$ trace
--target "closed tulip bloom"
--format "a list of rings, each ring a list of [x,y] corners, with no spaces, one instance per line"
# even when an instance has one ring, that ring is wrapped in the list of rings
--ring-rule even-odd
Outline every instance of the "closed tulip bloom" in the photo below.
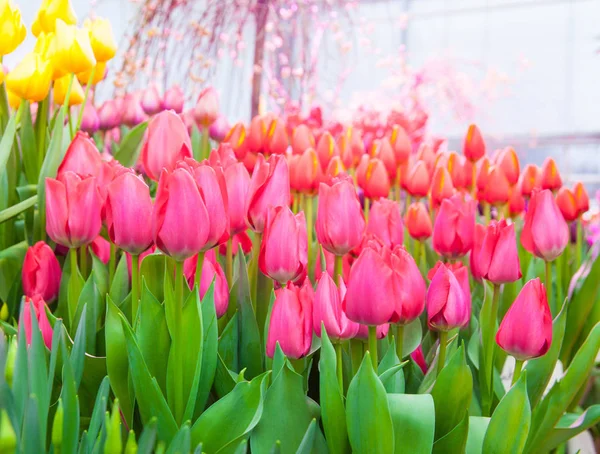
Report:
[[[183,169],[177,169],[172,172],[164,170],[161,174],[157,191],[153,213],[153,233],[154,241],[159,249],[176,260],[181,262],[201,251],[206,246],[210,229],[208,212],[196,183],[190,173]]]
[[[361,160],[361,164],[357,170],[357,180],[359,185],[363,190],[366,197],[375,200],[382,197],[386,198],[389,194],[390,190],[390,182],[388,174],[384,164],[380,159],[375,158]]]
[[[177,162],[187,157],[192,158],[192,147],[190,138],[186,128],[179,116],[171,111],[163,111],[152,118],[148,124],[147,135],[141,151],[141,160],[144,171],[149,178],[158,181],[162,169],[165,168],[170,171],[174,169]]]
[[[96,185],[95,177],[82,178],[73,172],[63,172],[57,179],[46,178],[46,229],[49,236],[54,242],[70,248],[76,248],[90,243],[99,234],[101,227],[101,210],[100,197]]]
[[[575,199],[578,212],[579,216],[589,210],[589,196],[582,182],[577,182],[573,188],[573,192]]]
[[[246,154],[247,150],[246,143],[246,131],[243,123],[236,123],[230,130],[222,142],[231,144],[231,146],[237,159],[243,160]]]
[[[104,18],[96,18],[93,20],[86,19],[84,22],[84,28],[88,30],[90,42],[95,58],[99,62],[105,62],[111,59],[116,55],[117,47],[114,38],[110,22]]]
[[[267,154],[278,154],[282,155],[286,152],[289,145],[289,141],[284,122],[278,118],[272,120],[269,126],[265,140],[264,152]]]
[[[139,254],[149,248],[152,243],[152,202],[148,186],[142,179],[132,173],[124,173],[112,181],[108,186],[108,192],[105,207],[105,214],[108,233],[112,242],[120,248],[132,254]]]
[[[443,201],[436,217],[433,232],[433,246],[437,253],[448,258],[456,258],[465,255],[472,248],[475,222],[475,205],[473,200],[468,196],[457,195]]]
[[[307,355],[310,351],[312,339],[312,309],[314,294],[310,283],[307,279],[301,288],[293,285],[275,290],[275,298],[270,319],[269,327],[266,345],[266,352],[268,357],[273,358],[278,342],[285,356],[292,359],[299,359]]]
[[[485,155],[486,151],[486,146],[483,138],[481,133],[479,129],[475,124],[471,124],[468,128],[465,138],[463,146],[463,153],[468,160],[475,162],[481,159]]]
[[[323,324],[328,336],[335,340],[343,340],[353,338],[358,332],[359,328],[359,324],[348,319],[342,309],[342,305],[346,292],[346,288],[343,280],[341,278],[338,287],[328,273],[323,273],[319,279],[315,295],[313,309],[313,328],[317,336],[321,338]]]
[[[183,109],[185,100],[185,96],[182,90],[179,85],[175,84],[165,91],[162,103],[164,109],[172,110],[176,113],[179,114],[183,112]]]
[[[99,235],[90,243],[89,247],[96,256],[106,265],[110,262],[110,253],[111,245],[109,241],[108,241],[100,235]]]
[[[203,89],[199,96],[194,109],[194,117],[197,123],[202,127],[208,128],[217,118],[219,113],[219,106],[218,95],[215,89],[211,87]]]
[[[40,241],[28,248],[25,256],[22,269],[22,282],[24,295],[30,297],[38,295],[46,301],[51,302],[58,296],[62,272],[58,261],[51,248],[44,241]]]
[[[301,155],[288,154],[287,156],[289,172],[290,176],[290,190],[300,192],[299,176],[300,176],[298,169],[298,165]],[[294,197],[298,197],[295,194]]]
[[[410,355],[412,360],[418,365],[421,370],[423,374],[427,374],[428,366],[423,353],[422,346],[423,345],[419,345],[416,350],[413,351]]]
[[[405,181],[404,186],[407,192],[412,196],[418,198],[426,197],[429,192],[431,184],[431,176],[425,163],[419,160],[413,167]]]
[[[471,273],[474,279],[480,282],[484,276],[485,269],[480,269],[480,264],[482,263],[479,259],[479,252],[481,249],[486,232],[486,226],[479,224],[475,224],[474,235],[474,240],[473,247],[470,253],[469,262]]]
[[[26,34],[26,29],[22,21],[20,11],[15,5],[12,0],[3,0],[0,4],[0,57],[11,53],[24,41]]]
[[[267,132],[267,128],[269,124],[266,122],[271,120],[266,116],[256,115],[251,121],[248,133],[246,138],[248,149],[253,152],[263,152],[264,150]]]
[[[81,125],[81,130],[89,134],[93,134],[99,130],[100,126],[100,122],[97,111],[91,102],[86,102],[85,106],[83,107],[83,111]]]
[[[299,191],[309,194],[314,194],[316,191],[322,178],[323,173],[316,153],[314,149],[308,147],[300,156],[297,162],[296,177],[297,186]]]
[[[140,101],[138,94],[127,94],[124,99],[123,104],[122,122],[126,125],[130,127],[136,126],[146,120],[147,116],[143,110]]]
[[[53,59],[54,65],[62,67],[65,72],[70,73],[77,73],[86,71],[92,68],[97,62],[92,48],[88,31],[84,29],[79,29],[74,25],[66,24],[62,19],[57,19],[56,24],[56,38]]]
[[[509,182],[501,167],[495,165],[490,167],[487,177],[487,183],[483,192],[483,200],[492,205],[503,205],[509,201],[511,189]]]
[[[371,207],[367,229],[367,232],[372,234],[378,238],[387,246],[391,248],[403,244],[403,226],[402,217],[398,203],[388,199],[380,199],[374,203]]]
[[[223,141],[227,134],[230,129],[230,126],[227,119],[224,115],[219,115],[213,124],[209,128],[209,134],[210,138],[218,142]]]
[[[411,204],[408,208],[405,218],[405,222],[409,235],[416,240],[422,241],[430,237],[433,231],[432,221],[428,211],[424,204],[420,202],[416,202]]]
[[[553,158],[549,157],[543,162],[540,179],[540,184],[542,189],[549,189],[553,191],[559,189],[562,185],[562,180],[556,163]]]
[[[407,163],[409,159],[412,152],[412,144],[410,139],[404,128],[396,124],[393,128],[390,140],[394,153],[396,161],[399,165]]]
[[[267,162],[262,155],[259,155],[252,174],[246,202],[246,215],[247,223],[254,232],[263,232],[268,211],[271,207],[282,206],[289,206],[290,202],[290,194],[289,171],[286,159],[280,155],[272,155]]]
[[[382,325],[378,325],[376,329],[376,335],[377,339],[384,339],[388,334],[390,325],[391,324],[387,323]],[[359,324],[359,329],[355,337],[355,338],[364,340],[368,340],[368,326],[363,324]]]
[[[122,112],[119,103],[114,100],[108,100],[103,103],[98,110],[98,115],[100,122],[100,129],[104,131],[112,129],[120,125],[122,116]]]
[[[227,189],[228,207],[228,213],[230,225],[230,234],[233,235],[245,231],[247,227],[246,220],[245,203],[250,184],[250,177],[247,170],[241,162],[228,167],[224,171],[224,175]]]
[[[488,179],[488,176],[491,164],[488,158],[484,157],[479,161],[477,162],[476,175],[476,186],[478,191],[482,196],[486,187]]]
[[[159,112],[163,109],[162,102],[157,88],[155,84],[151,84],[143,93],[141,99],[141,105],[146,114],[153,115]]]
[[[498,221],[493,221],[486,227],[479,247],[474,247],[472,254],[479,274],[485,279],[497,285],[513,282],[521,278],[520,266],[515,233],[514,224],[508,224],[505,219]]]
[[[390,321],[394,323],[407,324],[419,317],[425,308],[426,284],[413,257],[401,246],[394,248],[390,258],[390,262],[393,272],[393,278],[395,310]]]
[[[40,295],[36,295],[32,297],[26,297],[23,302],[22,322],[24,327],[27,344],[31,345],[33,332],[32,317],[36,318],[38,327],[41,333],[45,345],[48,349],[52,348],[53,329],[49,322],[46,311],[46,304]],[[31,306],[33,305],[34,314],[31,313]]]
[[[253,245],[252,240],[246,231],[243,231],[232,236],[232,251],[234,256],[239,250],[245,255],[251,252]],[[226,242],[219,245],[219,253],[223,256],[225,256],[227,252],[227,246]]]
[[[556,198],[556,202],[564,218],[567,222],[571,222],[577,219],[579,215],[574,194],[570,189],[566,187],[559,188]]]
[[[519,178],[520,170],[520,166],[518,157],[515,150],[511,147],[507,147],[499,154],[496,162],[497,166],[501,168],[508,181],[509,185],[513,186],[516,184]]]
[[[331,159],[335,156],[339,154],[335,141],[332,135],[327,131],[322,134],[317,143],[316,150],[317,155],[322,168],[327,168]]]
[[[259,258],[259,267],[263,273],[283,285],[290,281],[294,281],[303,274],[307,265],[307,243],[306,222],[303,211],[296,215],[287,207],[275,207],[269,211],[266,224],[264,229]]]
[[[538,278],[530,281],[524,286],[514,302],[510,307],[499,327],[496,337],[496,341],[501,348],[518,360],[527,360],[545,355],[551,346],[552,340],[552,320],[545,287]]]
[[[315,228],[318,241],[326,250],[336,255],[344,255],[359,245],[362,241],[365,230],[365,222],[356,191],[350,179],[339,179],[329,186],[321,182],[319,189],[319,201]]]
[[[431,199],[434,210],[437,209],[441,204],[443,200],[452,196],[455,191],[452,179],[447,169],[443,167],[438,167],[434,174],[431,189]]]
[[[435,164],[437,157],[436,151],[430,144],[423,142],[420,146],[416,156],[417,160],[424,162],[426,166],[429,173],[432,175]]]
[[[432,278],[427,294],[427,308],[428,324],[430,329],[438,331],[449,331],[453,329],[465,327],[469,324],[471,313],[471,305],[466,296],[464,290],[456,276],[445,264],[440,264]]]
[[[291,144],[294,155],[295,154],[301,155],[303,153],[309,148],[315,148],[315,142],[314,137],[309,127],[303,124],[299,124],[294,130],[292,136]]]
[[[99,175],[102,164],[101,156],[94,143],[86,133],[78,131],[72,141],[68,148],[64,158],[57,172],[59,176],[69,171],[73,172],[82,177],[95,176]]]
[[[49,92],[52,74],[52,66],[39,55],[35,53],[29,53],[22,59],[12,71],[10,71],[6,77],[6,85],[8,90],[16,95],[20,98],[34,102],[39,102],[46,98]]]
[[[519,180],[521,191],[524,197],[530,197],[534,189],[535,188],[539,188],[541,184],[541,171],[536,165],[532,164],[528,164],[524,168]]]
[[[67,24],[73,25],[77,23],[77,18],[73,10],[69,0],[43,0],[41,7],[39,9],[32,25],[32,31],[34,36],[38,36],[41,32],[55,32],[56,20],[60,19]]]
[[[547,261],[552,261],[561,255],[569,240],[569,230],[566,222],[550,190],[533,191],[531,198],[525,217],[525,221],[521,235],[521,242],[524,248],[531,253]]]
[[[85,85],[89,83],[92,87],[105,79],[107,74],[107,62],[97,62],[95,66],[90,69],[86,71],[82,72],[76,74],[76,78],[80,84]],[[56,76],[57,69],[55,66],[54,70]]]
[[[383,137],[383,139],[374,141],[371,150],[371,156],[379,158],[383,162],[389,177],[390,181],[395,181],[397,174],[397,167],[398,167],[393,149],[388,139]]]
[[[525,211],[525,200],[522,193],[519,182],[513,189],[512,187],[511,194],[509,200],[509,212],[511,216],[515,216],[519,215]]]

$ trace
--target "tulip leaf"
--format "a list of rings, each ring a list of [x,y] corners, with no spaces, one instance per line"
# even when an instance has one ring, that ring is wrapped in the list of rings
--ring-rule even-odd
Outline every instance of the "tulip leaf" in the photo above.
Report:
[[[85,351],[92,355],[96,355],[96,334],[99,327],[104,319],[104,312],[105,306],[103,303],[104,299],[101,295],[96,283],[96,279],[92,271],[80,294],[73,322],[73,326],[71,330],[76,329],[81,321],[86,325],[86,344]],[[82,318],[83,305],[87,306],[87,312],[86,316]]]
[[[469,422],[468,435],[466,449],[466,454],[482,454],[484,438],[491,418],[478,416],[469,416]]]
[[[259,422],[264,412],[264,400],[269,372],[255,378],[250,382],[245,381],[238,383],[232,391],[208,408],[200,417],[193,426],[191,430],[192,446],[202,442],[204,452],[217,453],[234,453],[241,441],[246,439]]]
[[[80,425],[80,412],[75,379],[70,361],[64,361],[63,368],[62,383],[63,381],[61,396],[63,407],[62,452],[76,452]]]
[[[126,341],[126,346],[135,393],[143,423],[149,422],[153,417],[157,417],[157,431],[159,438],[163,441],[168,442],[173,439],[177,431],[177,424],[171,412],[155,378],[152,378],[138,346],[133,333],[124,315],[120,312],[119,316]]]
[[[78,389],[83,375],[85,351],[86,347],[86,332],[87,330],[86,323],[81,323],[77,329],[75,336],[72,350],[69,359],[72,367],[76,390]],[[81,317],[85,320],[87,316],[87,304],[84,304],[81,313]]]
[[[145,132],[148,126],[148,122],[143,122],[130,130],[121,142],[119,148],[113,157],[125,167],[133,167],[137,162]]]
[[[31,344],[28,352],[29,382],[29,391],[31,396],[35,396],[35,401],[29,400],[27,405],[34,405],[38,408],[45,409],[49,406],[50,397],[48,394],[48,381],[46,355],[46,350],[42,336],[35,313],[34,304],[30,301],[24,303],[30,305],[29,310],[32,315],[31,320]],[[38,413],[36,409],[36,415],[39,419],[36,423],[36,428],[39,432],[38,434],[42,440],[45,440],[48,413],[42,410]]]
[[[346,417],[349,439],[353,452],[363,452],[388,454],[394,452],[394,428],[385,389],[375,372],[372,365],[370,354],[367,352],[364,357],[359,370],[350,383],[347,394],[346,410]]]
[[[109,377],[105,376],[98,390],[92,414],[88,428],[87,433],[84,435],[87,441],[87,444],[90,448],[94,446],[102,425],[104,421],[104,417],[106,409],[108,396],[110,389]]]
[[[19,135],[24,173],[28,183],[34,184],[38,183],[40,159],[38,157],[38,151],[35,134],[33,126],[30,106],[28,101],[22,101],[26,103],[20,114],[20,130]]]
[[[189,453],[191,448],[190,429],[189,423],[187,423],[182,426],[173,439],[170,444],[166,454],[172,454]]]
[[[24,200],[1,211],[0,212],[0,224],[10,220],[22,213],[33,207],[37,201],[37,194]]]
[[[41,435],[45,432],[45,427],[43,433],[40,426],[40,418],[38,415],[40,412],[47,413],[39,408],[40,406],[38,396],[32,393],[27,400],[26,407],[25,418],[23,422],[21,445],[23,453],[37,453],[44,452],[44,443]]]
[[[92,258],[92,271],[94,276],[94,280],[101,296],[103,301],[109,289],[108,286],[109,277],[108,270],[105,264],[90,250],[90,254]]]
[[[237,378],[236,374],[230,371],[219,353],[217,356],[217,364],[214,383],[214,387],[217,395],[219,398],[223,398],[225,396],[233,390],[237,383]]]
[[[122,313],[119,309],[113,302],[111,297],[107,295],[107,303],[105,327],[106,361],[107,370],[111,387],[115,395],[119,400],[121,409],[129,426],[131,426],[133,411],[133,400],[129,393],[129,387],[128,383],[129,371],[128,354],[126,340],[120,317]]]
[[[144,428],[139,438],[138,443],[138,447],[137,454],[150,454],[154,453],[154,446],[156,441],[157,433],[157,419],[154,417],[144,425]]]
[[[464,418],[448,433],[434,442],[432,453],[435,454],[460,453],[465,452],[468,435],[469,427],[469,418],[468,414],[465,414]]]
[[[220,334],[218,346],[218,351],[227,367],[233,370],[238,370],[238,313],[236,312]]]
[[[7,169],[7,165],[10,155],[12,151],[16,133],[16,119],[17,115],[15,112],[10,118],[7,125],[2,134],[0,142],[0,179],[5,175]]]
[[[268,452],[276,442],[280,440],[282,452],[296,452],[312,419],[304,391],[303,378],[295,372],[286,364],[273,382],[266,395],[263,414],[250,439],[252,452]],[[326,451],[326,443],[319,430],[315,440],[315,447],[312,452],[319,452]]]
[[[218,342],[218,328],[216,311],[214,297],[214,281],[204,296],[201,303],[202,320],[203,328],[203,339],[202,360],[200,380],[194,414],[194,421],[201,413],[205,407],[215,376],[217,364]]]
[[[430,453],[433,447],[435,428],[435,412],[433,398],[428,394],[419,395],[397,394],[388,394],[387,397],[394,430],[395,449],[394,454]]]
[[[169,265],[166,256],[162,254],[151,254],[146,256],[141,260],[140,271],[140,277],[145,280],[149,290],[158,301],[164,301],[165,297],[163,288],[164,284],[164,277],[168,269],[171,275],[175,274]]]
[[[113,302],[118,306],[120,306],[129,293],[129,274],[127,264],[126,255],[123,254],[117,266],[113,280],[111,285],[109,294]]]
[[[405,385],[404,374],[400,371],[408,361],[401,364],[396,353],[394,335],[390,339],[389,347],[385,355],[381,361],[378,369],[379,377],[385,388],[387,393],[404,393],[405,389]]]
[[[303,438],[301,443],[296,452],[296,454],[311,454],[313,451],[314,444],[317,431],[317,420],[313,418]]]
[[[549,452],[555,449],[560,445],[582,432],[600,423],[600,405],[594,405],[586,409],[582,414],[568,413],[561,417],[555,428],[549,434],[540,446],[540,452]]]
[[[333,454],[338,453],[342,454],[350,451],[347,429],[346,424],[346,419],[343,396],[343,390],[340,390],[337,379],[336,364],[336,353],[323,325],[322,326],[321,347],[319,365],[319,384],[322,422],[329,450]]]

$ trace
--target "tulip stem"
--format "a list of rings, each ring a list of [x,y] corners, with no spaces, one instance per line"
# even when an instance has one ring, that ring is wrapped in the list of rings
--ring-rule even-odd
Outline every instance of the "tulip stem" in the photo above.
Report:
[[[515,366],[512,381],[512,385],[513,387],[518,380],[521,374],[522,369],[524,362],[524,360],[520,360],[516,359]]]
[[[96,65],[94,65],[91,70],[88,79],[85,90],[83,103],[81,104],[76,125],[76,132],[80,129],[82,121],[83,114],[88,98],[90,89],[95,73],[96,69]]]
[[[341,276],[343,280],[343,256],[335,255],[334,264],[334,274],[333,279],[335,283],[339,288],[340,285],[340,278]]]
[[[205,253],[204,251],[198,253],[197,258],[197,263],[195,277],[195,285],[199,292],[201,281],[203,268]]]
[[[109,270],[109,289],[112,284],[114,278],[116,267],[116,248],[115,244],[111,241],[110,242],[110,255],[108,268]]]
[[[369,217],[370,205],[370,199],[366,197],[364,199],[364,217],[367,222],[368,222]]]
[[[69,294],[68,315],[68,319],[70,324],[72,324],[75,313],[80,293],[80,289],[78,283],[77,275],[78,271],[77,256],[77,250],[78,249],[74,248],[69,249],[70,269]]]
[[[373,325],[368,327],[368,350],[371,356],[373,368],[377,374],[378,365],[378,361],[377,338],[377,326]]]
[[[87,273],[87,246],[83,245],[85,246],[81,246],[79,251],[80,255],[80,271],[85,280]]]
[[[548,297],[548,301],[552,314],[556,315],[555,300],[552,289],[552,262],[546,260],[545,265],[545,276],[546,290]]]
[[[343,380],[343,363],[342,350],[342,346],[340,342],[336,342],[334,345],[336,353],[336,370],[337,374],[338,384],[340,388],[340,392],[341,392],[343,396],[344,389]]]
[[[174,317],[173,342],[172,347],[175,349],[174,354],[174,363],[175,369],[174,373],[175,379],[174,389],[175,395],[175,418],[179,423],[183,415],[183,364],[181,330],[182,325],[183,299],[183,262],[175,261],[175,298]]]
[[[311,275],[312,263],[313,222],[313,199],[310,195],[305,198],[305,213],[307,228],[306,230],[307,234],[307,268],[307,274],[310,278]]]
[[[208,127],[204,127],[202,132],[201,139],[201,148],[199,157],[196,159],[199,161],[203,159],[207,158],[210,153],[209,146],[209,131]]]
[[[582,221],[580,217],[577,223],[576,248],[576,267],[577,271],[581,266],[582,264],[583,244],[583,234]]]
[[[358,339],[350,339],[350,347],[352,370],[352,376],[356,375],[360,367],[363,356],[363,352],[364,344],[362,340]]]
[[[402,360],[403,356],[403,343],[404,331],[405,325],[401,324],[397,324],[396,337],[396,354],[397,352],[398,359]]]
[[[482,410],[485,416],[489,416],[489,412],[491,409],[491,405],[493,397],[493,381],[494,359],[494,349],[495,345],[494,338],[496,331],[497,318],[500,293],[500,286],[494,283],[493,290],[492,303],[488,313],[482,313],[482,322],[486,316],[488,317],[485,329],[482,324],[482,342],[484,354],[484,368],[486,385],[485,389],[487,393],[482,398]]]
[[[231,236],[230,236],[227,242],[226,257],[226,277],[230,289],[233,285],[233,240]]]
[[[484,213],[486,224],[489,224],[491,220],[491,206],[489,203],[485,202],[483,202]]]
[[[445,365],[446,356],[446,352],[448,336],[448,331],[440,331],[439,336],[439,352],[437,368],[437,376],[439,377],[440,374]]]
[[[135,254],[131,254],[132,282],[132,311],[131,316],[132,326],[135,326],[135,322],[137,314],[139,304],[140,296],[140,287],[139,282],[140,278],[139,273],[139,255]]]

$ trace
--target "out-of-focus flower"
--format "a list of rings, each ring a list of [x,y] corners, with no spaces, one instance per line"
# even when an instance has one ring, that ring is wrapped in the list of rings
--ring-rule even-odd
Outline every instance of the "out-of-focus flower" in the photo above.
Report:
[[[214,123],[218,116],[219,112],[219,104],[217,92],[213,87],[207,87],[200,94],[194,109],[194,118],[200,127],[207,128]]]
[[[465,138],[463,146],[463,153],[468,160],[475,162],[481,159],[485,155],[486,151],[486,146],[483,138],[479,129],[475,124],[471,124],[468,128]]]
[[[163,102],[164,109],[170,109],[174,111],[179,114],[183,112],[185,97],[183,92],[179,85],[174,85],[165,91]]]
[[[57,18],[61,20],[66,24],[73,25],[77,23],[77,18],[73,10],[69,0],[43,0],[42,4],[39,9],[32,25],[32,32],[36,37],[42,32],[50,33],[55,31]]]
[[[337,146],[333,137],[327,130],[326,132],[322,134],[317,143],[316,149],[316,153],[318,157],[320,164],[322,168],[327,168],[328,165],[331,159],[338,154]]]
[[[101,106],[98,110],[98,115],[100,123],[100,130],[106,131],[114,128],[120,125],[121,120],[122,116],[122,107],[117,100],[106,100]]]
[[[503,172],[506,177],[510,186],[514,186],[517,182],[519,178],[520,170],[520,165],[518,157],[513,147],[508,147],[499,153],[496,164]]]
[[[405,220],[406,225],[410,236],[420,241],[422,241],[430,237],[433,231],[433,228],[430,216],[424,204],[420,202],[416,202],[411,204],[408,208]]]
[[[299,124],[294,130],[292,134],[291,146],[294,154],[300,155],[305,152],[308,148],[315,148],[315,142],[314,137],[310,129],[305,124]]]
[[[92,134],[99,130],[100,122],[97,112],[95,108],[91,102],[86,102],[85,106],[83,107],[83,111],[81,125],[81,130],[89,134]]]
[[[438,167],[434,174],[431,186],[431,199],[433,208],[436,209],[440,206],[443,200],[452,196],[455,191],[451,176],[446,168],[442,167]]]
[[[56,38],[53,56],[53,65],[62,67],[65,72],[74,74],[90,70],[96,63],[96,61],[87,30],[83,29],[79,29],[75,26],[66,24],[62,19],[56,19]]]
[[[382,197],[388,197],[390,190],[390,182],[388,174],[384,164],[380,159],[376,158],[369,159],[366,154],[361,161],[357,169],[357,181],[360,188],[364,191],[365,197],[376,200]]]
[[[246,137],[246,131],[243,123],[236,123],[230,130],[226,136],[223,140],[223,143],[227,143],[231,145],[237,159],[242,160],[246,156],[247,148],[245,143]]]
[[[373,203],[370,212],[368,224],[367,228],[367,232],[372,234],[383,242],[387,246],[391,248],[403,244],[403,224],[399,204],[389,199],[381,199]]]
[[[162,101],[159,94],[158,89],[155,84],[151,84],[143,93],[141,99],[141,105],[145,113],[149,115],[153,115],[159,113],[163,108]]]
[[[407,192],[412,196],[418,198],[426,197],[429,192],[431,184],[431,176],[425,163],[419,160],[413,167],[404,181],[404,186]]]
[[[540,179],[540,184],[542,189],[549,189],[553,191],[559,189],[562,185],[562,180],[556,163],[553,158],[549,157],[543,162]]]
[[[509,182],[501,167],[494,165],[489,168],[489,172],[486,179],[487,183],[482,195],[484,201],[492,205],[503,205],[509,201],[511,189]]]
[[[116,55],[117,47],[114,38],[111,25],[107,19],[101,18],[96,18],[93,20],[86,19],[84,22],[84,28],[88,30],[90,42],[95,58],[99,62],[105,62],[111,59]]]
[[[2,0],[0,3],[0,57],[11,53],[24,41],[26,34],[26,29],[22,21],[20,11],[15,5],[12,0]]]
[[[573,188],[573,193],[575,198],[578,214],[581,215],[589,210],[589,196],[582,182],[576,182]]]
[[[146,120],[147,117],[141,106],[138,94],[127,94],[123,101],[123,108],[122,115],[121,119],[124,124],[130,127],[136,126]]]
[[[43,101],[48,94],[50,86],[52,74],[52,66],[39,55],[35,53],[28,53],[6,77],[6,85],[9,91],[13,93],[22,99],[37,102]]]
[[[225,138],[227,134],[230,129],[229,123],[224,115],[219,115],[209,128],[209,134],[212,139],[216,141],[221,142]]]
[[[570,189],[566,187],[559,188],[556,198],[556,202],[564,218],[567,222],[571,222],[577,219],[579,215],[579,212],[574,194]]]

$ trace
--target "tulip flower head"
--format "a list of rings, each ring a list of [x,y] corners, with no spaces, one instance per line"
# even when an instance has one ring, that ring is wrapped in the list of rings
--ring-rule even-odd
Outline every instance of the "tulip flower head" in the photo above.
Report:
[[[443,167],[438,167],[434,173],[433,180],[431,187],[431,200],[433,208],[436,209],[440,206],[443,200],[452,196],[455,191],[451,176],[447,169]]]
[[[107,100],[102,104],[98,110],[98,115],[100,123],[100,129],[104,131],[112,129],[120,125],[121,120],[122,116],[121,105],[118,101],[114,100]]]
[[[218,95],[215,89],[211,87],[203,89],[199,96],[194,109],[194,117],[199,126],[207,129],[217,119],[219,112],[219,106]]]
[[[214,282],[213,295],[217,318],[221,318],[227,311],[229,300],[229,288],[225,274],[220,264],[217,262],[214,250],[210,250],[205,254],[202,268],[202,274],[200,282],[199,291],[200,299],[204,298],[205,294]],[[184,262],[184,274],[190,288],[193,288],[195,284],[195,277],[198,260],[197,256],[193,256]]]
[[[45,301],[52,302],[58,295],[62,273],[60,265],[51,248],[44,241],[40,241],[28,248],[25,256],[22,271],[22,277],[23,291],[26,296],[31,297],[38,295]]]
[[[247,227],[246,222],[246,217],[245,204],[250,184],[250,177],[243,163],[237,163],[224,169],[224,176],[227,189],[228,205],[228,213],[230,225],[230,234],[233,235],[245,231]]]
[[[277,154],[282,155],[286,152],[289,145],[289,141],[284,122],[276,117],[271,122],[268,128],[264,143],[264,152],[267,154]]]
[[[344,300],[346,289],[343,279],[340,278],[339,288],[328,273],[323,273],[318,282],[314,300],[313,311],[313,328],[317,336],[321,337],[322,333],[322,325],[324,326],[328,336],[335,340],[343,340],[353,338],[357,333],[359,329],[359,324],[348,319],[342,309],[342,301]]]
[[[158,89],[155,84],[151,84],[143,93],[141,99],[141,105],[146,114],[153,115],[159,112],[163,109],[162,101],[159,94]]]
[[[444,199],[438,212],[435,220],[433,234],[433,245],[436,252],[441,255],[453,259],[462,256],[469,252],[473,245],[473,240],[475,220],[475,202],[467,195],[465,196],[457,194],[447,199]]]
[[[0,4],[0,57],[11,53],[24,41],[26,34],[26,29],[22,21],[20,11],[15,5],[12,0],[3,0]]]
[[[88,31],[84,29],[79,29],[74,25],[66,24],[62,19],[56,19],[56,38],[53,59],[53,65],[62,67],[65,72],[74,74],[90,70],[96,63],[96,59],[92,48]]]
[[[516,152],[513,147],[508,147],[502,150],[498,156],[496,164],[503,172],[510,186],[514,186],[518,182],[520,171],[520,165],[518,157]]]
[[[542,189],[549,189],[553,191],[558,190],[562,185],[562,179],[559,172],[557,165],[554,159],[549,156],[544,162],[542,166],[540,178],[540,184]]]
[[[117,47],[113,35],[112,28],[110,22],[106,19],[97,17],[93,20],[86,19],[84,22],[84,28],[88,31],[90,42],[96,61],[101,62],[106,62],[111,59],[116,55]]]
[[[483,235],[475,244],[471,254],[471,263],[474,275],[480,276],[485,279],[497,285],[505,283],[513,282],[521,278],[520,266],[515,233],[514,224],[508,224],[505,219],[498,221],[492,221],[488,226],[483,228]],[[482,229],[479,226],[476,230]]]
[[[57,172],[59,176],[66,172],[70,171],[75,173],[82,177],[94,176],[98,176],[101,170],[102,164],[101,156],[94,143],[90,138],[88,134],[80,131],[78,131],[72,141],[67,150],[64,158]]]
[[[39,9],[32,25],[32,31],[35,37],[37,36],[42,32],[50,33],[55,31],[57,18],[61,20],[66,24],[73,25],[77,23],[77,18],[70,3],[70,0],[43,0],[41,7]]]
[[[573,192],[579,216],[581,215],[589,210],[589,206],[590,204],[589,200],[589,196],[582,182],[577,182],[573,188]]]
[[[388,199],[381,199],[373,203],[371,209],[367,228],[367,232],[372,234],[381,240],[387,246],[391,248],[403,244],[403,228],[402,217],[398,203]]]
[[[339,154],[335,141],[333,137],[327,130],[324,134],[322,134],[317,143],[316,149],[316,153],[318,157],[320,164],[322,168],[327,168],[331,159],[335,156]]]
[[[41,333],[44,343],[48,349],[52,349],[52,344],[53,330],[49,322],[46,312],[46,304],[40,295],[36,295],[32,297],[26,297],[23,301],[23,305],[21,323],[23,324],[26,337],[27,344],[31,346],[33,332],[32,317],[36,318],[38,327]],[[33,305],[33,315],[32,312],[32,307]]]
[[[558,191],[556,198],[556,203],[562,214],[566,222],[571,222],[577,219],[579,215],[579,213],[574,193],[570,189],[566,187],[561,187]]]
[[[427,306],[428,324],[430,329],[438,331],[446,331],[467,326],[470,320],[471,312],[470,295],[468,299],[463,287],[451,269],[443,263],[439,263],[437,267],[435,268],[427,294]]]
[[[486,146],[483,138],[479,129],[475,124],[471,124],[468,128],[467,133],[465,137],[463,148],[463,153],[467,159],[473,162],[479,161],[486,153]]]
[[[139,97],[140,96],[136,93],[126,95],[123,101],[123,105],[122,122],[126,125],[130,127],[136,126],[146,120],[147,116],[142,108]]]
[[[296,179],[298,190],[304,193],[310,194],[314,194],[318,188],[323,174],[317,155],[314,149],[308,148],[300,155],[297,162]]]
[[[361,161],[357,169],[357,181],[360,188],[364,190],[365,197],[374,200],[388,196],[390,191],[390,180],[383,161],[377,158],[372,158],[370,159],[365,155]]]
[[[108,241],[100,235],[99,235],[90,243],[89,247],[96,256],[106,265],[110,262],[110,255],[111,245],[109,241]]]
[[[404,186],[407,192],[412,196],[418,198],[426,197],[429,192],[431,184],[431,177],[426,164],[419,160],[413,167],[404,183]]]
[[[29,53],[22,59],[12,71],[10,71],[6,77],[6,85],[8,90],[20,98],[31,101],[39,102],[46,98],[48,94],[50,86],[52,74],[52,67],[50,63],[46,61],[37,53]]]
[[[182,113],[185,101],[183,90],[176,84],[167,89],[165,93],[164,92],[163,105],[164,109],[168,110],[172,110],[178,114]]]
[[[85,106],[83,107],[83,111],[81,125],[81,130],[89,134],[93,134],[99,130],[100,126],[100,122],[99,117],[97,111],[91,102],[86,102]]]
[[[423,241],[431,236],[433,229],[431,218],[424,204],[420,202],[416,202],[409,205],[404,221],[407,227],[408,232],[411,237],[419,241]]]
[[[246,156],[247,148],[245,143],[246,139],[246,131],[243,123],[236,123],[230,130],[222,142],[230,144],[235,154],[238,159],[242,159]]]
[[[492,205],[502,206],[510,200],[511,187],[508,180],[501,167],[494,165],[489,168],[489,172],[487,175],[487,182],[483,191],[483,200]]]
[[[309,127],[303,124],[300,124],[293,130],[291,142],[292,149],[294,154],[300,155],[310,148],[315,148],[315,142],[314,137]]]
[[[390,142],[393,148],[394,153],[396,162],[400,165],[408,163],[408,161],[412,152],[412,144],[410,138],[407,133],[405,129],[398,125],[394,125],[390,139]]]

